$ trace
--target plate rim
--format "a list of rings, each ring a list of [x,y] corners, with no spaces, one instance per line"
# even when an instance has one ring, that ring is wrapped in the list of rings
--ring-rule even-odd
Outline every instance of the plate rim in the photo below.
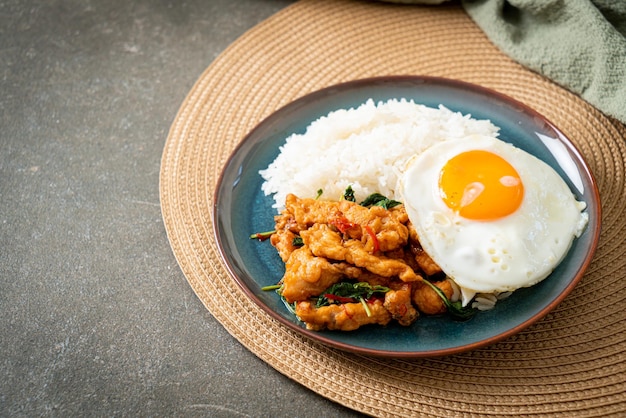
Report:
[[[601,230],[602,209],[597,182],[587,162],[575,144],[555,125],[546,117],[529,106],[507,95],[487,87],[461,80],[437,76],[415,75],[389,75],[354,79],[330,85],[307,93],[279,107],[254,125],[242,138],[233,149],[223,165],[213,191],[212,226],[213,234],[220,258],[228,273],[245,295],[266,313],[293,332],[330,347],[357,354],[386,358],[430,358],[458,354],[478,349],[497,343],[518,333],[539,321],[560,304],[572,291],[582,279],[593,259],[598,246]],[[219,206],[221,189],[227,169],[256,131],[290,108],[299,106],[314,99],[329,96],[333,90],[354,89],[382,83],[398,84],[406,82],[416,84],[437,84],[456,89],[469,90],[482,96],[493,97],[516,106],[526,114],[543,123],[557,134],[559,142],[567,148],[569,154],[573,154],[584,169],[583,174],[590,184],[589,199],[597,216],[593,223],[590,218],[586,228],[593,230],[589,248],[583,262],[573,278],[562,291],[543,308],[528,319],[496,335],[479,341],[447,348],[421,351],[401,351],[385,350],[362,347],[335,340],[315,331],[309,330],[286,319],[262,301],[243,281],[237,274],[225,251],[219,231]]]

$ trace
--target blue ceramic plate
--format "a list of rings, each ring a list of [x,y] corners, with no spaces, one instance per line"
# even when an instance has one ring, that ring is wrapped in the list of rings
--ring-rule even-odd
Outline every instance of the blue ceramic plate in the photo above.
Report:
[[[216,189],[214,203],[214,229],[221,254],[232,276],[250,298],[270,315],[287,327],[329,346],[362,354],[390,357],[422,357],[453,354],[485,346],[515,334],[540,319],[564,299],[582,277],[595,252],[600,230],[600,207],[597,187],[585,162],[570,141],[546,119],[526,106],[508,97],[482,87],[448,79],[412,77],[389,77],[359,80],[326,88],[303,97],[282,108],[260,123],[238,146],[226,164]],[[499,302],[493,310],[479,313],[468,322],[457,322],[446,316],[423,316],[410,327],[396,325],[364,327],[352,332],[325,331],[317,332],[309,331],[288,311],[275,292],[260,290],[265,286],[277,283],[284,273],[284,265],[271,244],[248,239],[251,233],[273,229],[275,211],[272,207],[273,199],[261,191],[262,177],[257,173],[275,159],[286,138],[293,133],[302,133],[312,121],[336,109],[355,107],[371,98],[378,101],[402,97],[432,107],[442,104],[452,110],[468,114],[477,119],[488,119],[500,128],[500,138],[514,144],[548,163],[564,178],[577,198],[588,203],[589,223],[584,233],[574,243],[567,257],[548,278],[533,287],[517,291],[509,298]]]

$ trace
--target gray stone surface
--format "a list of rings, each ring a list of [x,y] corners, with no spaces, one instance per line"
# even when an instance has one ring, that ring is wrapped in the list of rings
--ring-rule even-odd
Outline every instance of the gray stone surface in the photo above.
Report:
[[[188,1],[124,0],[0,0],[0,416],[282,416],[287,417],[353,416],[357,414],[316,394],[275,371],[242,346],[204,308],[184,278],[169,247],[160,212],[158,188],[160,160],[167,133],[181,103],[201,72],[233,41],[251,27],[292,2],[287,0],[192,0]]]

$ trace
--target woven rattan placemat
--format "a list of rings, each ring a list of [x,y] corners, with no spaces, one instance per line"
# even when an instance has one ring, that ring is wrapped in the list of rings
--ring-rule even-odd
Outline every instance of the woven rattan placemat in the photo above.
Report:
[[[163,153],[160,180],[161,203],[165,225],[173,251],[186,278],[206,307],[236,339],[275,369],[321,395],[353,409],[376,416],[623,416],[626,412],[626,218],[626,191],[624,173],[626,126],[601,114],[576,96],[524,68],[498,51],[456,3],[433,7],[393,5],[378,2],[302,0],[256,26],[231,45],[204,72],[190,92],[173,123]],[[603,205],[602,232],[598,251],[584,279],[556,309],[527,330],[492,346],[455,356],[410,360],[367,358],[322,346],[283,327],[248,299],[223,267],[214,238],[211,218],[214,189],[223,166],[235,146],[262,119],[289,102],[311,91],[344,81],[383,75],[429,75],[458,79],[485,86],[515,98],[546,116],[576,144],[596,177]]]

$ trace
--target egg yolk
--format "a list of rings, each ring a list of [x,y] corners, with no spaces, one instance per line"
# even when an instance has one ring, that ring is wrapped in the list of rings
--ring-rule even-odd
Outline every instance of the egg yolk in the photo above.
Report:
[[[484,221],[497,219],[511,214],[516,211],[522,202],[524,191],[522,182],[518,173],[508,162],[501,157],[488,151],[480,150],[473,150],[458,154],[449,160],[441,170],[439,180],[439,189],[443,200],[447,206],[465,218]]]

